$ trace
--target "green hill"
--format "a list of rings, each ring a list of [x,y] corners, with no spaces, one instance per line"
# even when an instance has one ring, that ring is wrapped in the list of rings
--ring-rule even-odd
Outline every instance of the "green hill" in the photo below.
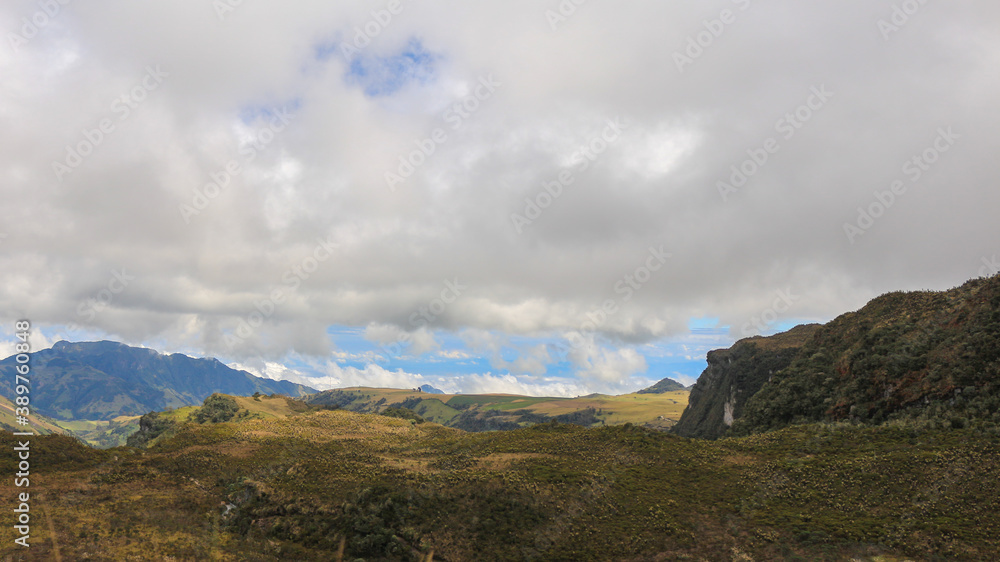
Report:
[[[647,388],[638,391],[639,394],[658,394],[668,392],[682,391],[687,389],[684,385],[677,381],[670,378],[664,378],[653,385]]]
[[[936,427],[964,427],[969,425],[997,431],[1000,424],[1000,276],[970,281],[955,289],[939,292],[924,291],[887,293],[875,299],[858,311],[845,314],[822,326],[801,326],[778,336],[742,340],[729,349],[709,352],[709,365],[692,390],[689,405],[674,431],[681,435],[716,438],[721,435],[748,435],[802,423],[842,421],[873,425],[899,420]]]
[[[631,394],[618,396],[596,395],[574,398],[534,397],[504,394],[462,395],[438,394],[397,389],[355,388],[329,390],[305,397],[305,401],[310,404],[336,407],[360,413],[379,413],[388,408],[402,408],[410,410],[425,420],[468,431],[508,430],[553,421],[591,427],[629,423],[656,429],[667,429],[676,422],[687,403],[688,391],[682,390],[652,394]]]

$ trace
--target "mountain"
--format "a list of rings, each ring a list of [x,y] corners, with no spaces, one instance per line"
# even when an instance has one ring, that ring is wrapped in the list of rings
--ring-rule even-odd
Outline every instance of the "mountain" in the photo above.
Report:
[[[444,394],[444,391],[438,389],[428,384],[425,384],[418,387],[423,393],[438,394]]]
[[[58,420],[111,420],[119,416],[133,416],[170,408],[199,404],[208,396],[216,392],[239,395],[279,393],[295,397],[317,392],[311,388],[285,381],[277,381],[256,377],[245,371],[237,371],[214,359],[196,359],[181,354],[163,355],[151,349],[133,347],[110,341],[72,343],[60,340],[52,348],[31,353],[31,401],[34,411]],[[13,387],[16,362],[13,356],[0,361],[0,394],[11,399],[15,396]]]
[[[681,391],[687,390],[687,388],[681,383],[670,378],[665,378],[649,387],[638,391],[637,394],[660,394],[668,392]]]
[[[671,429],[675,433],[685,437],[715,439],[725,434],[735,419],[741,417],[746,403],[771,377],[774,373],[788,366],[801,347],[820,328],[818,324],[798,326],[787,332],[768,337],[757,336],[738,341],[729,349],[710,351],[707,355],[708,366],[691,389],[687,405],[678,423]]]
[[[709,365],[692,391],[688,407],[674,430],[680,435],[703,437],[753,434],[809,422],[848,422],[875,425],[889,421],[951,427],[973,426],[998,431],[1000,422],[1000,276],[972,280],[949,291],[892,292],[875,298],[860,310],[842,315],[819,327],[800,326],[783,335],[739,341],[733,348],[709,353]]]

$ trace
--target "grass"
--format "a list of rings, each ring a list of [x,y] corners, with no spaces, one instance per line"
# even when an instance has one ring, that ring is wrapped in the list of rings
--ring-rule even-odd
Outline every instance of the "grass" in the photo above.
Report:
[[[609,425],[620,425],[626,423],[640,424],[654,420],[661,416],[677,421],[687,404],[689,392],[684,390],[660,394],[631,394],[615,396],[601,396],[589,398],[579,398],[557,401],[536,402],[533,409],[538,412],[554,416],[586,408],[600,409],[604,412],[599,416]]]
[[[32,556],[50,560],[55,540],[64,559],[111,559],[330,560],[344,538],[348,560],[420,560],[432,550],[441,560],[993,560],[1000,547],[1000,443],[995,435],[968,430],[937,430],[901,425],[874,428],[837,424],[798,426],[767,434],[711,442],[686,439],[633,426],[593,428],[548,423],[511,431],[467,433],[433,424],[345,411],[283,410],[279,402],[263,402],[259,415],[232,423],[183,425],[178,433],[144,451],[126,448],[93,451],[56,435],[33,441],[33,489],[45,495],[38,504],[52,520],[53,537],[40,522],[32,526]],[[12,527],[0,527],[0,556],[15,554]],[[0,480],[0,493],[12,498],[15,490],[10,480]],[[8,474],[15,470],[11,455],[0,458]],[[0,447],[12,446],[7,435]]]
[[[343,389],[339,392],[352,397],[353,401],[347,408],[355,411],[372,412],[393,404],[403,403],[428,421],[447,425],[464,411],[491,411],[511,412],[522,411],[549,417],[554,417],[592,409],[601,411],[597,416],[605,425],[621,425],[629,423],[665,430],[676,423],[687,404],[689,392],[685,390],[659,394],[630,394],[618,396],[601,395],[572,398],[535,397],[505,394],[456,395],[420,393],[408,390],[355,387],[350,389]]]
[[[39,415],[33,412],[29,413],[30,428],[21,425],[17,422],[16,409],[15,404],[5,397],[0,396],[0,426],[11,431],[21,431],[30,430],[40,434],[63,434],[67,432],[53,420],[44,416]]]

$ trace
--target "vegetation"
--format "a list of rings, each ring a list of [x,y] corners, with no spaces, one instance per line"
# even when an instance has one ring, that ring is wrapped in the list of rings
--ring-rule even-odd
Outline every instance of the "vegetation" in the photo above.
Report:
[[[690,440],[628,424],[595,428],[549,422],[505,432],[467,433],[432,423],[344,411],[289,410],[285,415],[235,417],[231,422],[198,424],[181,421],[172,435],[164,434],[143,451],[128,448],[95,451],[59,435],[34,438],[32,453],[46,460],[38,463],[39,504],[51,523],[32,525],[32,559],[50,560],[57,545],[63,559],[334,560],[343,540],[345,560],[424,560],[433,549],[435,560],[904,560],[985,560],[1000,552],[1000,445],[997,435],[974,428],[944,429],[913,421],[898,421],[876,427],[844,423],[800,425],[769,433],[714,441]],[[12,548],[14,528],[0,529],[1,555],[26,555]],[[276,409],[283,398],[244,401]],[[3,470],[13,473],[15,460],[9,455],[0,459]],[[0,494],[14,495],[13,481],[0,481]],[[12,447],[11,436],[2,436],[0,447]]]
[[[229,421],[234,417],[239,410],[239,406],[234,398],[218,394],[214,394],[205,399],[203,406],[193,414],[192,419],[198,423],[219,423]]]
[[[304,398],[311,405],[339,408],[360,413],[385,413],[387,409],[407,408],[425,420],[468,431],[490,431],[515,429],[554,420],[561,423],[572,423],[588,427],[633,423],[656,429],[667,429],[678,420],[687,402],[688,392],[684,390],[658,393],[632,394],[618,396],[596,395],[574,398],[533,397],[503,394],[459,395],[430,394],[406,390],[366,388],[327,390]]]
[[[24,431],[25,428],[18,423],[15,409],[17,406],[5,397],[0,396],[0,429],[6,431],[15,432]],[[63,434],[68,433],[67,430],[60,426],[53,420],[45,416],[36,414],[31,416],[31,430],[39,434],[53,434],[51,433]]]
[[[947,292],[891,292],[876,299],[857,312],[844,314],[821,328],[812,339],[801,348],[791,363],[748,400],[742,419],[733,425],[733,434],[742,435],[784,427],[791,424],[824,421],[850,421],[871,424],[903,419],[925,421],[937,426],[960,427],[971,425],[998,430],[1000,425],[1000,275],[987,279],[974,280]]]
[[[158,412],[151,412],[140,417],[138,430],[127,438],[127,446],[133,447],[142,448],[158,437],[176,426],[176,422],[168,417],[162,415]]]
[[[396,407],[390,407],[382,411],[381,415],[403,419],[411,420],[417,423],[423,423],[424,419],[408,408]]]
[[[716,438],[725,435],[748,435],[805,423],[846,421],[874,425],[896,420],[909,420],[941,428],[975,427],[994,432],[1000,428],[1000,275],[985,279],[975,279],[947,292],[895,292],[878,297],[857,312],[847,313],[824,325],[800,326],[784,334],[740,340],[731,349],[709,352],[707,368],[692,389],[688,407],[673,431],[682,436]]]
[[[638,391],[639,394],[656,394],[686,390],[685,386],[679,382],[670,378],[664,378],[653,385],[647,388]]]
[[[734,419],[742,417],[746,403],[753,396],[770,380],[775,373],[788,366],[796,356],[804,343],[814,336],[820,325],[813,324],[799,326],[790,331],[766,338],[756,337],[740,340],[729,349],[710,351],[707,357],[708,366],[691,390],[688,406],[672,430],[680,436],[713,439],[719,438],[727,432]]]
[[[495,395],[459,396],[364,388],[319,393],[305,402],[274,394],[240,397],[212,394],[202,404],[142,415],[129,446],[97,451],[61,434],[31,438],[32,548],[15,547],[13,526],[0,527],[0,556],[45,560],[452,560],[850,560],[881,561],[994,560],[1000,545],[1000,276],[943,293],[892,293],[823,326],[805,326],[777,336],[749,339],[712,355],[679,427],[736,422],[721,439],[696,440],[644,427],[653,411],[684,407],[686,391],[558,399]],[[11,480],[0,480],[0,493],[14,498],[21,490]],[[0,471],[17,472],[16,457],[0,456]],[[440,424],[453,425],[508,430],[471,433]],[[4,432],[0,446],[12,451],[15,437]]]

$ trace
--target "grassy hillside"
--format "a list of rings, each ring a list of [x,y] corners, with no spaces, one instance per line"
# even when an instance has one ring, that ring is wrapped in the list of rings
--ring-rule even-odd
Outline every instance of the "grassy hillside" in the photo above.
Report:
[[[690,440],[629,425],[595,428],[548,423],[506,432],[468,433],[434,424],[342,411],[312,411],[287,403],[239,399],[260,414],[236,414],[234,422],[181,425],[176,433],[146,449],[93,450],[62,436],[36,437],[31,453],[41,459],[32,471],[32,548],[13,548],[14,528],[0,527],[0,557],[15,554],[26,560],[63,560],[337,560],[340,547],[348,560],[448,560],[956,560],[989,560],[1000,550],[1000,443],[995,436],[969,429],[944,430],[898,424],[872,428],[837,424],[799,426],[752,437],[711,441]],[[13,479],[2,479],[0,494],[14,497]],[[13,457],[3,455],[0,470],[14,472]],[[10,451],[11,438],[4,434],[0,446]]]
[[[728,349],[708,353],[708,366],[690,392],[689,406],[672,430],[685,437],[717,438],[723,435],[747,435],[804,423],[848,421],[875,425],[894,420],[913,420],[949,427],[975,426],[1000,433],[1000,275],[971,281],[948,291],[893,292],[880,296],[856,312],[844,314],[824,325],[804,325],[775,336],[743,339]]]
[[[333,406],[362,413],[379,413],[390,407],[409,409],[427,421],[471,431],[518,428],[553,420],[590,427],[630,423],[664,430],[677,422],[687,403],[688,392],[683,390],[656,394],[632,394],[617,396],[597,395],[575,398],[534,397],[504,394],[458,395],[421,393],[409,390],[365,388],[352,388],[327,391],[306,397],[305,401],[312,404]]]
[[[15,410],[16,406],[7,398],[0,396],[0,429],[11,432],[17,432],[32,431],[41,435],[55,433],[60,435],[67,432],[53,420],[41,415],[32,412],[29,417],[30,423],[30,427],[21,425],[17,423]]]
[[[110,420],[77,420],[71,421],[59,420],[54,423],[92,446],[106,448],[124,445],[128,436],[138,429],[139,416],[120,416]]]
[[[987,279],[972,280],[957,288],[942,292],[919,291],[890,293],[876,298],[859,311],[843,315],[823,326],[801,348],[789,365],[780,371],[748,401],[743,416],[732,426],[734,434],[748,434],[800,423],[850,420],[874,425],[896,419],[924,420],[948,427],[974,425],[1000,430],[1000,275]]]

